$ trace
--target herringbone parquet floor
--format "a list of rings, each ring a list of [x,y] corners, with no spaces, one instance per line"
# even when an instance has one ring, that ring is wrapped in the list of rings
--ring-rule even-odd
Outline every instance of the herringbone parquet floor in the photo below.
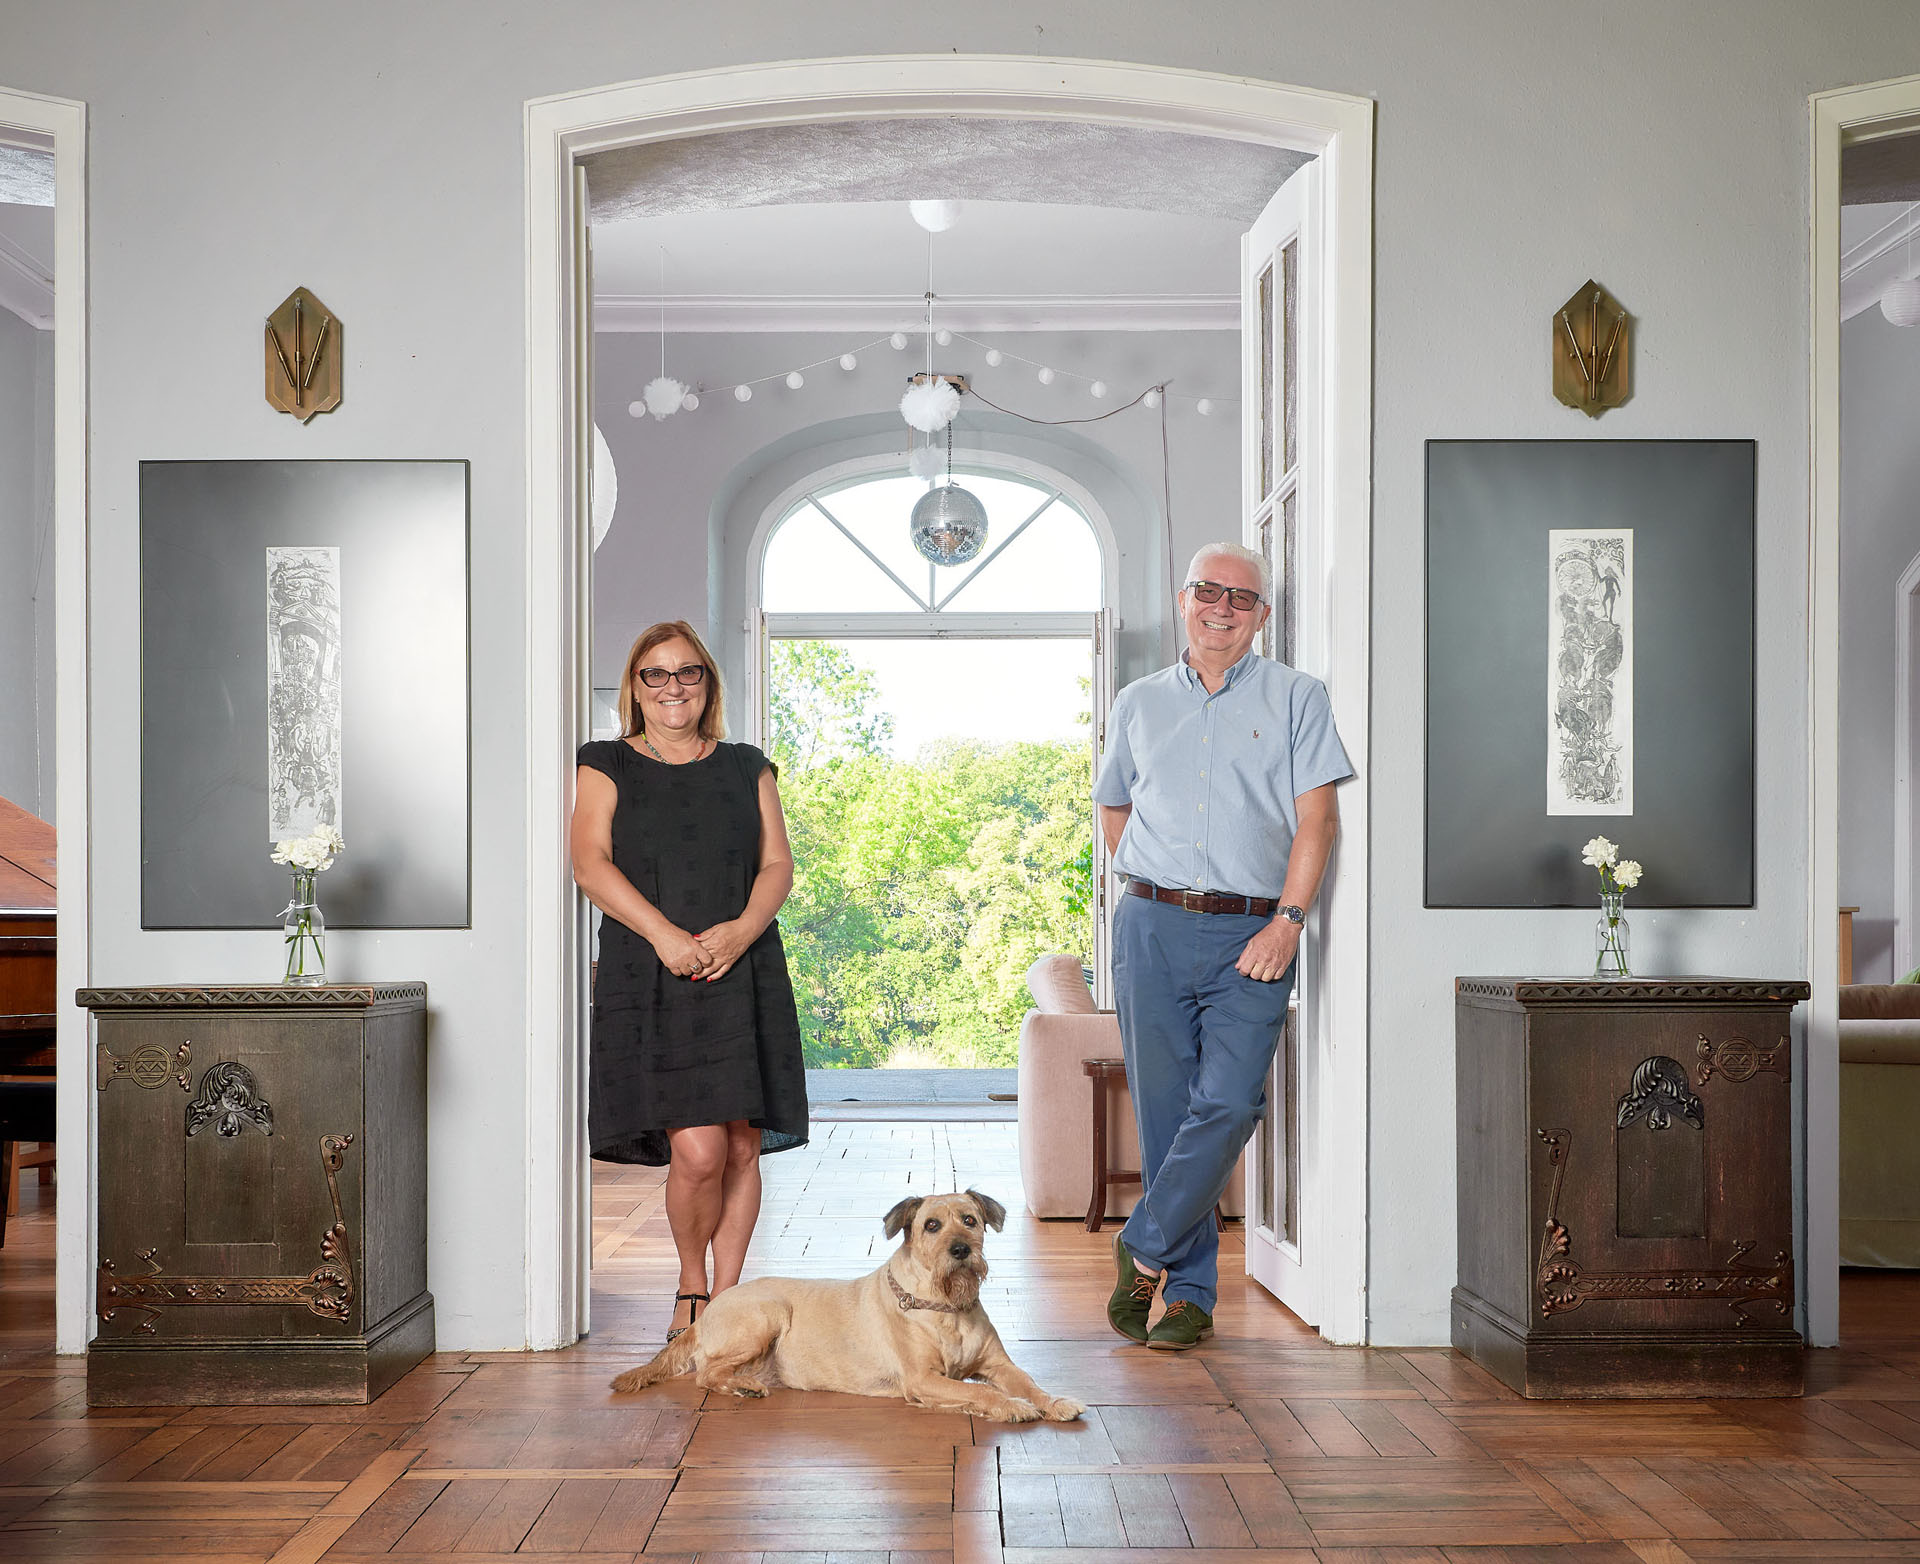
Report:
[[[1114,1338],[1100,1313],[1110,1272],[1107,1239],[1022,1215],[1011,1123],[820,1123],[811,1147],[767,1160],[767,1204],[749,1271],[852,1276],[883,1256],[879,1217],[902,1194],[977,1185],[1017,1212],[992,1243],[985,1300],[1016,1358],[1047,1386],[1091,1404],[1084,1423],[1008,1428],[861,1398],[780,1393],[763,1402],[710,1401],[684,1380],[629,1398],[609,1394],[610,1374],[651,1352],[665,1331],[674,1277],[657,1172],[596,1168],[594,1333],[575,1349],[547,1355],[441,1353],[371,1407],[88,1410],[81,1364],[51,1355],[51,1200],[30,1184],[0,1256],[0,1559],[251,1563],[354,1559],[491,1561],[555,1553],[598,1564],[660,1559],[797,1564],[1244,1564],[1263,1561],[1417,1564],[1683,1564],[1690,1560],[1920,1559],[1920,1275],[1850,1274],[1843,1284],[1847,1345],[1810,1356],[1810,1396],[1795,1402],[1549,1403],[1521,1401],[1451,1352],[1331,1349],[1244,1279],[1224,1287],[1216,1340],[1190,1355],[1151,1354]],[[1230,1229],[1224,1271],[1239,1270],[1239,1233]]]

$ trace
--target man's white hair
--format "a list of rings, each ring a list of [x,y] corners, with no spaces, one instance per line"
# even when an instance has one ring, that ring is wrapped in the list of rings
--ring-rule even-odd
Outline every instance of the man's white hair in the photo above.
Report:
[[[1271,567],[1261,553],[1240,543],[1223,541],[1206,545],[1196,552],[1191,561],[1185,578],[1187,582],[1206,578],[1202,573],[1202,566],[1208,560],[1222,558],[1235,559],[1255,566],[1259,572],[1261,600],[1272,603]]]

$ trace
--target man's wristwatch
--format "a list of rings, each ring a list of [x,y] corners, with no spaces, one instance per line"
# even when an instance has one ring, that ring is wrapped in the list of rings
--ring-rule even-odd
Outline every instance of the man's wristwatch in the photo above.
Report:
[[[1304,908],[1296,905],[1281,905],[1276,910],[1276,915],[1287,919],[1298,925],[1304,924],[1306,913]]]

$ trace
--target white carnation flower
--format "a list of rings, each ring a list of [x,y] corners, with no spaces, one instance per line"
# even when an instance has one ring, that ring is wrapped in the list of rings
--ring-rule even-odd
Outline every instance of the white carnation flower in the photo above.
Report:
[[[1638,862],[1630,860],[1622,860],[1613,869],[1614,878],[1621,887],[1630,889],[1638,885],[1643,872],[1642,867]]]
[[[1583,861],[1590,866],[1599,867],[1610,867],[1615,863],[1618,852],[1618,846],[1602,836],[1597,836],[1586,843],[1583,852]]]

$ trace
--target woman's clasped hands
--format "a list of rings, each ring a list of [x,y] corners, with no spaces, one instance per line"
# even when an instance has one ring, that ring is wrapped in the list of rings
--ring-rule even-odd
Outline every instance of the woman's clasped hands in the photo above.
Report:
[[[655,950],[663,965],[676,976],[713,982],[727,973],[752,942],[750,931],[737,919],[714,925],[696,936],[674,927],[654,941]]]

